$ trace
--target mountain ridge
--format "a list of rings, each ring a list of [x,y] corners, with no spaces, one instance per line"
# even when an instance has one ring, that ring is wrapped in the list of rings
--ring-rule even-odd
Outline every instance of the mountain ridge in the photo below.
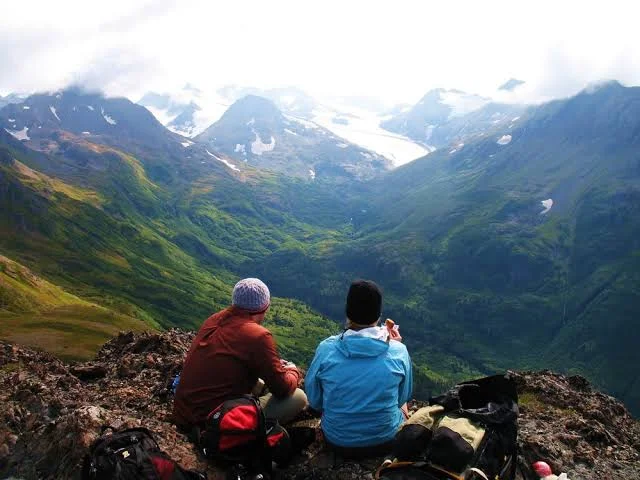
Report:
[[[406,111],[398,113],[381,123],[382,127],[392,132],[408,136],[416,141],[432,145],[437,148],[451,148],[493,133],[498,129],[513,128],[514,124],[526,113],[527,106],[519,104],[509,104],[455,90],[435,89],[430,91],[415,105]]]

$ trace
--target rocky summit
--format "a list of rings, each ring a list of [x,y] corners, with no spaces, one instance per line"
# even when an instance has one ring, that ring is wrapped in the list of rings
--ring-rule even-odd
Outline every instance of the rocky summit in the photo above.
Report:
[[[174,377],[181,369],[183,359],[194,333],[172,330],[162,333],[123,333],[104,345],[93,361],[68,365],[49,354],[0,341],[0,476],[27,479],[78,479],[82,458],[104,424],[117,428],[144,426],[153,431],[161,447],[185,468],[206,470],[210,479],[222,478],[222,472],[199,458],[191,444],[169,421],[172,399],[169,388]],[[522,478],[536,478],[527,466],[537,460],[546,460],[556,473],[567,472],[570,479],[630,479],[640,477],[640,425],[616,399],[596,391],[580,376],[567,377],[544,371],[515,373],[519,390],[521,414],[519,418]],[[276,472],[276,479],[371,479],[381,458],[356,463],[344,461],[324,450],[321,441],[316,441],[287,468]],[[318,427],[319,420],[306,418],[305,425]],[[421,406],[421,402],[411,402],[413,411]]]

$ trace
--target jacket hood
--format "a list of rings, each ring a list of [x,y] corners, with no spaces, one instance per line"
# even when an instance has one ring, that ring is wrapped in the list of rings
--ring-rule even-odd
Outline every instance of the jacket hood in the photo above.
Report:
[[[337,346],[337,350],[341,352],[345,357],[352,358],[358,358],[377,357],[386,353],[389,348],[389,343],[384,341],[369,337],[354,335],[342,335],[338,337]]]

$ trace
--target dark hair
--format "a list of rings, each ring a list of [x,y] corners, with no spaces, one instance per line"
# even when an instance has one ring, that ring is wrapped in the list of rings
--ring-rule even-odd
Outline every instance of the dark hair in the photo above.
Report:
[[[377,321],[381,315],[382,305],[382,293],[377,284],[372,281],[366,280],[355,280],[351,285],[348,292],[346,302],[346,316],[352,322],[362,325],[369,325]]]

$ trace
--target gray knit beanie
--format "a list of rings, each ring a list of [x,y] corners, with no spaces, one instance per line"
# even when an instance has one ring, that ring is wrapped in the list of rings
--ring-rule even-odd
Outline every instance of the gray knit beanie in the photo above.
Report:
[[[266,310],[270,304],[270,293],[268,287],[260,280],[256,278],[247,278],[239,281],[234,287],[232,298],[232,305],[250,312],[260,313]]]

